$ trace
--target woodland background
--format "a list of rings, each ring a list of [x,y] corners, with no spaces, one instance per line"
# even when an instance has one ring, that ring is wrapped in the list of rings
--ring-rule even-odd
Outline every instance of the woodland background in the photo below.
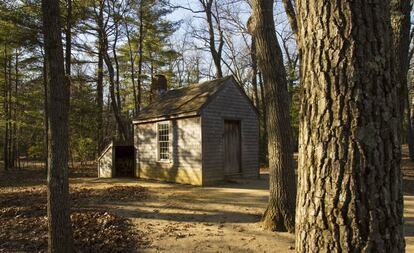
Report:
[[[261,161],[266,164],[266,132],[262,74],[258,71],[254,45],[245,25],[252,8],[246,0],[221,0],[217,1],[201,0],[184,1],[150,0],[66,0],[61,3],[66,75],[70,78],[70,155],[72,164],[94,160],[107,143],[114,138],[121,139],[130,136],[130,119],[151,101],[151,82],[156,73],[167,76],[169,88],[176,88],[227,75],[233,75],[261,112],[262,131],[261,138]],[[43,41],[42,41],[40,0],[7,1],[1,0],[0,5],[0,85],[1,122],[0,127],[0,147],[5,151],[0,155],[7,168],[24,166],[25,160],[46,160],[47,148],[47,128],[45,98],[46,90]],[[298,59],[294,37],[281,2],[276,2],[275,9],[276,32],[284,55],[291,100],[291,115],[295,138],[297,140],[299,102]]]

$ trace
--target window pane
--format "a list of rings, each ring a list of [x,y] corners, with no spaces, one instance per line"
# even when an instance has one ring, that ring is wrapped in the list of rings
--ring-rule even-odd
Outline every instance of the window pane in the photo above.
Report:
[[[158,123],[158,145],[159,159],[162,160],[167,160],[170,158],[169,145],[169,123]]]

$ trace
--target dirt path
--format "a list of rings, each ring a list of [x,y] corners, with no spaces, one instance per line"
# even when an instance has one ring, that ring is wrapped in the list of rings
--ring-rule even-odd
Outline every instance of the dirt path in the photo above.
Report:
[[[274,233],[263,230],[260,226],[259,220],[266,203],[268,194],[267,187],[267,179],[257,180],[245,180],[215,187],[197,187],[182,185],[123,179],[93,180],[87,183],[89,186],[95,184],[105,188],[105,184],[115,185],[119,184],[126,185],[132,185],[139,184],[150,189],[150,198],[143,201],[125,204],[112,205],[107,207],[112,211],[129,218],[153,240],[150,248],[142,249],[143,252],[294,252],[294,236],[287,233]]]
[[[268,194],[267,177],[262,175],[262,180],[241,180],[236,183],[227,184],[214,187],[197,187],[173,184],[123,179],[93,180],[87,183],[89,186],[95,184],[100,187],[105,187],[106,184],[139,185],[149,188],[151,197],[141,202],[107,206],[113,211],[130,219],[151,238],[152,244],[150,248],[140,250],[144,252],[294,252],[294,236],[287,233],[276,233],[265,231],[260,226],[260,216],[265,207]],[[407,252],[414,252],[414,195],[406,191],[405,202],[405,229],[407,244]],[[412,184],[411,180],[405,180],[406,184]]]

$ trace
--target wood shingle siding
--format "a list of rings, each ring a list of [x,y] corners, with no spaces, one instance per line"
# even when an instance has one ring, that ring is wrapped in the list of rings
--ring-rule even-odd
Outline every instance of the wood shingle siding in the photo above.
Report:
[[[134,130],[135,132],[135,147],[137,151],[136,162],[137,167],[136,172],[136,177],[145,178],[197,185],[202,185],[201,162],[201,132],[200,117],[192,117],[190,118],[185,118],[169,120],[170,124],[170,149],[172,157],[169,161],[159,161],[158,157],[157,130],[157,126],[158,122],[135,124]]]
[[[101,178],[109,178],[113,177],[113,147],[112,142],[102,153],[100,157],[98,159],[98,177]]]
[[[240,89],[235,82],[227,82],[220,92],[216,94],[216,96],[201,112],[202,124],[203,166],[203,185],[211,184],[217,181],[225,180],[225,176],[223,172],[224,160],[224,145],[223,141],[224,125],[224,120],[239,120],[241,125],[241,177],[258,177],[259,173],[259,162],[258,158],[259,150],[259,125],[258,116],[256,110],[245,95]]]

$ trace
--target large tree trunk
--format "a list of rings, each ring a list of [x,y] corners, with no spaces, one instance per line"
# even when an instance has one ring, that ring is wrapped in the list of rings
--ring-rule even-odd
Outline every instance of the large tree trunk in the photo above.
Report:
[[[408,102],[409,98],[408,90],[407,77],[409,66],[409,58],[408,60],[410,37],[410,30],[411,22],[410,24],[411,0],[391,0],[390,2],[392,31],[393,33],[394,66],[399,66],[398,68],[394,68],[395,72],[394,71],[395,78],[394,82],[399,91],[398,100],[400,103],[400,111],[403,116],[406,108],[407,110],[407,130],[407,141],[409,148],[410,159],[414,162],[414,143],[413,128],[409,114],[409,106]],[[401,123],[402,123],[404,117],[401,117]]]
[[[273,1],[267,0],[252,0],[252,15],[249,20],[248,25],[249,31],[255,36],[256,42],[257,55],[259,66],[263,74],[264,82],[265,102],[267,110],[267,124],[268,142],[270,181],[270,194],[268,206],[263,217],[264,227],[272,230],[293,232],[295,224],[295,209],[296,189],[293,157],[292,136],[292,131],[290,123],[289,108],[289,104],[286,75],[281,51],[276,37],[275,28],[273,17]]]
[[[302,54],[301,78],[303,87],[299,143],[299,173],[296,224],[296,252],[404,252],[403,219],[403,199],[401,183],[400,161],[401,157],[399,136],[398,132],[400,117],[399,106],[396,101],[397,97],[397,89],[392,81],[392,70],[390,16],[387,1],[360,1],[296,0],[299,31],[299,41]]]
[[[49,248],[49,252],[73,252],[70,214],[69,193],[68,168],[68,123],[69,101],[69,88],[67,80],[65,77],[63,52],[61,32],[60,14],[59,1],[51,0],[42,0],[43,30],[47,71],[48,96],[49,120],[49,143],[48,184],[48,201],[47,201],[49,236],[48,234]]]

